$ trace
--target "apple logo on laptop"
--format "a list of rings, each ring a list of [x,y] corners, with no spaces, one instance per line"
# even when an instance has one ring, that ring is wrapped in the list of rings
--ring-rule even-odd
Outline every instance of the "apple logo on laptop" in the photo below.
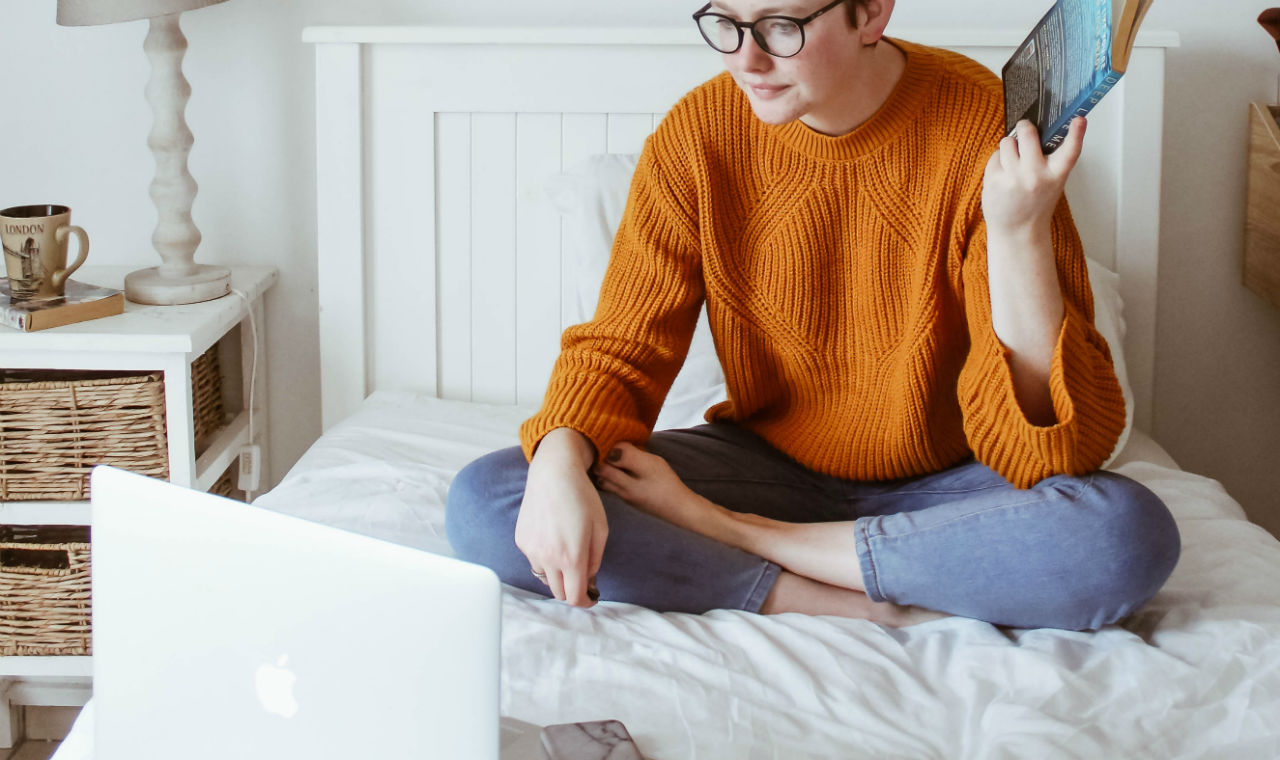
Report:
[[[288,656],[283,654],[275,664],[262,664],[258,669],[255,677],[257,696],[264,709],[268,712],[286,718],[292,718],[299,710],[293,691],[297,677],[287,666]]]

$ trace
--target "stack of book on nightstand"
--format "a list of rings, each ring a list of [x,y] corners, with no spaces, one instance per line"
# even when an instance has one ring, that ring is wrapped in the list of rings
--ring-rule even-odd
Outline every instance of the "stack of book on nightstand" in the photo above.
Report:
[[[110,288],[95,286],[69,279],[66,283],[65,296],[46,299],[13,301],[8,278],[0,278],[0,324],[23,331],[35,331],[118,314],[124,311],[124,299],[122,291]]]

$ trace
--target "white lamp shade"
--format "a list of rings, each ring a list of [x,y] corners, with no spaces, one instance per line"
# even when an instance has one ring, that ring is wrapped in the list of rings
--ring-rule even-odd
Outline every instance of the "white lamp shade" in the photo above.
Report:
[[[57,0],[57,24],[67,26],[97,25],[151,18],[193,10],[220,3],[226,0]]]

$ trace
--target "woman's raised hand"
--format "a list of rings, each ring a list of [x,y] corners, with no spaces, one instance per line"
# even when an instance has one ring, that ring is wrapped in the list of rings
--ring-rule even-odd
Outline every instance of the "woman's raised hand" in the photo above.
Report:
[[[1054,152],[1046,156],[1042,151],[1038,134],[1033,124],[1027,120],[1018,121],[1013,135],[1003,138],[986,165],[982,198],[982,206],[988,232],[1015,234],[1025,233],[1039,226],[1047,227],[1065,187],[1067,178],[1079,159],[1087,124],[1083,116],[1072,119],[1066,138]]]

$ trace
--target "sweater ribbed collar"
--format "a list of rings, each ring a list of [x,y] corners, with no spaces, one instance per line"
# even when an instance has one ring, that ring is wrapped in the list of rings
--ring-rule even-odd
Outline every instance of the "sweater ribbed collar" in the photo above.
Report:
[[[817,158],[831,160],[850,160],[866,154],[893,139],[911,123],[922,109],[935,83],[940,62],[937,56],[927,48],[903,40],[884,38],[904,52],[906,59],[904,71],[885,103],[865,122],[846,135],[828,136],[814,130],[798,119],[769,128],[776,137],[799,152]]]

